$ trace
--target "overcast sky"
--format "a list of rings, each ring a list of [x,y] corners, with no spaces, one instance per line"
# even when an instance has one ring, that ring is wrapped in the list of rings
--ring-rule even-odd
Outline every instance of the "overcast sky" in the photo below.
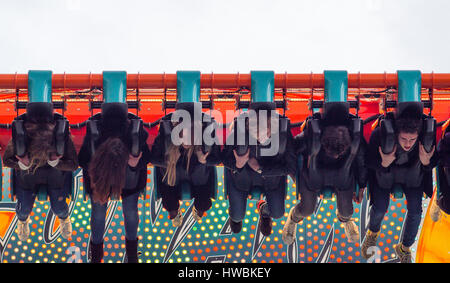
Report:
[[[0,2],[0,73],[24,73],[31,69],[49,69],[57,73],[99,73],[103,70],[125,70],[130,73],[173,73],[177,70],[199,70],[206,73],[243,73],[259,69],[296,73],[321,72],[325,69],[345,69],[351,72],[394,72],[398,69],[419,69],[425,72],[450,72],[449,20],[450,0],[331,0],[191,0],[127,1],[97,0],[18,0]]]

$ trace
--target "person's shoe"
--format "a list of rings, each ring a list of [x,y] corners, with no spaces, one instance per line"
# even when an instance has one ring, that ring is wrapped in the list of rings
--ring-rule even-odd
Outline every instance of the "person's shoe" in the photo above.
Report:
[[[411,252],[409,251],[405,251],[402,244],[397,244],[394,248],[395,252],[401,263],[411,263],[412,261]]]
[[[234,222],[234,221],[230,219],[230,225],[231,231],[235,234],[240,233],[242,228],[242,221],[236,222]]]
[[[31,222],[29,216],[25,221],[20,221],[19,219],[17,226],[17,234],[20,241],[25,241],[29,238],[30,234],[30,232],[29,223]]]
[[[292,220],[292,216],[295,210],[295,206],[293,207],[292,207],[290,211],[285,224],[283,228],[282,237],[283,242],[287,245],[291,245],[295,240],[296,236],[297,224],[299,224]]]
[[[97,244],[90,242],[89,255],[89,262],[92,263],[101,263],[102,260],[104,255],[103,246],[103,240],[101,243]]]
[[[127,263],[138,263],[138,253],[137,249],[138,245],[138,239],[134,240],[128,240],[127,238],[125,242],[126,246],[126,251]]]
[[[68,239],[72,236],[72,224],[69,216],[65,219],[60,219],[60,228],[61,236],[65,239],[67,240]]]
[[[431,204],[430,211],[430,218],[431,218],[433,222],[438,222],[441,217],[441,210],[437,202],[437,195],[433,200]]]
[[[193,213],[192,211],[194,219],[198,222],[202,219],[203,214],[204,213],[200,212],[202,216],[199,215],[199,211],[194,207],[193,209]]]
[[[178,213],[175,218],[172,219],[172,225],[175,227],[180,227],[182,225],[183,219],[183,215],[181,211],[181,208],[180,210],[179,208]]]
[[[374,254],[368,254],[368,250],[369,248],[377,245],[377,243],[378,233],[373,233],[372,231],[368,230],[366,234],[365,238],[361,246],[361,254],[365,259],[369,259]]]
[[[263,215],[262,211],[265,205],[267,205],[266,201],[262,200],[260,201],[259,201],[257,206],[259,211],[260,217],[260,228],[259,226],[261,233],[265,236],[269,236],[272,232],[272,218],[268,216]]]
[[[348,240],[352,243],[357,243],[359,240],[360,236],[358,227],[354,221],[355,220],[351,220],[343,223],[344,227],[345,234]]]

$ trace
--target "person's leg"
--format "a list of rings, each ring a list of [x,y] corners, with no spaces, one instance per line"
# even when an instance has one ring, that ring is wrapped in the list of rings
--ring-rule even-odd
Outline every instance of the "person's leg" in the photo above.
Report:
[[[55,215],[59,218],[63,220],[69,217],[69,208],[66,201],[66,197],[63,189],[50,189],[49,188],[48,193],[50,199],[51,209]]]
[[[406,197],[407,205],[407,216],[406,216],[403,236],[402,243],[405,248],[408,248],[414,244],[418,231],[421,220],[422,212],[422,201],[423,193],[422,189],[409,189],[409,188],[404,191]]]
[[[15,191],[15,195],[17,200],[16,207],[16,214],[18,219],[17,230],[17,234],[20,241],[25,241],[29,238],[30,232],[29,224],[31,219],[29,217],[32,211],[36,195],[32,190],[27,190],[23,189],[16,185]]]
[[[231,184],[228,188],[229,213],[229,215],[232,221],[236,223],[240,222],[245,218],[245,214],[247,205],[248,192],[247,191],[243,191],[236,188],[232,185]]]
[[[354,190],[352,189],[341,191],[336,191],[337,205],[337,217],[339,221],[343,223],[346,236],[349,241],[355,243],[359,241],[359,231],[358,227],[355,222],[351,218],[353,214],[353,196]]]
[[[105,227],[107,208],[108,203],[102,204],[97,203],[93,201],[91,197],[91,216],[90,220],[91,230],[91,242],[95,244],[98,244],[103,243],[103,239],[105,228]]]
[[[370,200],[369,225],[369,230],[374,233],[378,233],[380,231],[382,222],[385,215],[388,209],[389,204],[390,200],[390,191],[383,189],[375,187],[375,188],[371,189],[370,195],[371,199]]]
[[[267,190],[265,193],[267,204],[263,209],[262,213],[264,217],[265,216],[277,219],[281,218],[284,214],[285,210],[285,205],[286,191],[283,187],[278,189],[272,190]]]
[[[412,263],[412,258],[410,248],[414,243],[417,235],[419,226],[421,221],[422,209],[422,204],[423,188],[406,188],[404,191],[406,197],[407,205],[407,214],[404,225],[403,238],[400,244],[396,245],[394,249],[401,263]]]
[[[27,190],[23,189],[18,186],[16,186],[15,191],[15,196],[17,200],[16,207],[16,214],[18,219],[23,222],[27,220],[30,215],[32,211],[36,196],[35,192],[31,190]]]
[[[370,199],[371,205],[369,215],[369,228],[366,234],[363,242],[361,246],[361,254],[365,259],[369,259],[373,254],[373,252],[368,253],[372,247],[377,245],[377,240],[378,236],[384,216],[387,211],[389,205],[390,197],[390,191],[386,190],[376,187],[370,189]]]
[[[135,193],[122,198],[122,203],[124,220],[125,228],[126,239],[125,243],[126,245],[127,263],[138,263],[138,250],[137,252],[138,239],[137,235],[139,223],[138,203],[140,192]]]
[[[227,189],[229,208],[228,208],[230,220],[230,227],[233,233],[239,233],[242,228],[242,222],[245,217],[246,210],[247,204],[248,192],[237,189],[233,184],[230,184]]]
[[[203,217],[204,213],[209,210],[212,206],[212,202],[210,194],[210,189],[208,185],[196,186],[192,185],[194,199],[194,216],[198,222],[202,216]]]
[[[53,212],[60,220],[60,226],[61,236],[65,239],[71,238],[72,232],[72,225],[69,216],[69,208],[66,201],[66,195],[63,189],[48,189],[48,193],[50,200],[51,208]]]
[[[265,200],[258,202],[258,208],[260,212],[260,223],[259,227],[261,232],[264,236],[269,236],[272,232],[272,218],[276,219],[280,218],[284,215],[285,207],[285,196],[286,192],[285,188],[280,187],[275,189],[265,191]],[[283,181],[284,184],[284,178]]]
[[[165,184],[162,184],[162,185],[160,189],[163,208],[167,210],[169,214],[169,219],[173,220],[174,219],[178,216],[179,212],[181,196],[181,191],[179,187],[178,186],[172,187]]]
[[[296,223],[301,222],[305,218],[313,214],[316,208],[319,194],[317,192],[309,190],[303,180],[301,180],[299,190],[300,198],[300,202],[295,206],[291,215],[291,219]]]
[[[125,228],[126,239],[131,240],[137,240],[137,235],[139,223],[138,207],[138,203],[140,192],[135,193],[122,198],[122,204],[124,220]]]
[[[353,214],[353,191],[354,190],[350,189],[348,190],[340,191],[336,191],[337,207],[337,217],[339,221],[344,223],[350,221]]]
[[[90,249],[89,254],[90,252],[90,263],[100,263],[103,258],[103,239],[105,227],[107,208],[108,203],[102,204],[96,203],[93,201],[91,196],[91,215],[90,222],[91,230]]]
[[[295,241],[296,235],[297,223],[299,223],[306,217],[314,213],[317,203],[318,197],[318,193],[307,189],[305,181],[302,177],[297,185],[299,186],[300,202],[291,209],[288,216],[285,224],[283,228],[282,239],[285,244],[290,245]]]
[[[438,200],[437,198],[437,204],[442,211],[447,214],[450,214],[450,194],[444,194],[440,196]]]

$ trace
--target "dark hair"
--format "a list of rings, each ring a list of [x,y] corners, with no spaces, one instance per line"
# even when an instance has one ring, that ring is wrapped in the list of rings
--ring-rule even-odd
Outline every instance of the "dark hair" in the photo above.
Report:
[[[112,137],[102,143],[95,152],[89,166],[89,172],[91,180],[92,197],[93,201],[102,204],[106,203],[109,197],[115,198],[119,198],[123,187],[125,186],[126,168],[129,156],[129,151],[120,138]]]
[[[400,118],[396,120],[395,121],[395,125],[397,134],[401,132],[414,134],[415,133],[420,134],[422,126],[422,121],[421,119],[407,118]]]
[[[321,143],[322,147],[327,155],[333,157],[340,156],[347,151],[351,143],[351,139],[348,128],[344,126],[327,126],[324,130],[321,139]]]
[[[40,167],[47,165],[47,161],[49,160],[49,156],[53,153],[56,153],[56,149],[54,143],[54,133],[53,133],[55,125],[54,123],[40,123],[26,122],[25,127],[29,141],[27,148],[31,165],[29,169],[34,174],[36,170]]]

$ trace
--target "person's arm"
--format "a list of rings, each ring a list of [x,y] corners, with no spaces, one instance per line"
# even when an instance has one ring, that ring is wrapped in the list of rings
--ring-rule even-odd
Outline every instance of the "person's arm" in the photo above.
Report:
[[[72,139],[70,135],[66,138],[66,142],[64,151],[64,155],[60,158],[58,163],[57,164],[57,165],[53,167],[55,168],[62,171],[75,171],[78,167],[78,160],[76,150]]]
[[[450,167],[450,132],[449,130],[440,141],[437,147],[438,154],[439,160],[439,164],[444,167]]]
[[[147,131],[142,127],[141,131],[142,131],[140,139],[140,144],[142,155],[140,161],[141,164],[146,168],[148,163],[149,163],[151,158],[151,154],[147,141],[149,135]]]
[[[8,142],[3,157],[3,162],[4,166],[14,169],[21,170],[21,169],[18,163],[18,159],[15,156],[14,151],[14,147],[12,139]]]
[[[366,140],[362,137],[358,151],[354,161],[356,166],[355,167],[355,172],[357,181],[360,188],[363,188],[367,186],[368,176],[368,171],[365,162],[366,162],[365,157],[367,149],[367,145]]]
[[[392,164],[386,168],[382,166],[382,160],[379,151],[379,149],[381,145],[381,132],[380,128],[376,128],[371,134],[369,141],[369,144],[367,148],[366,159],[365,157],[367,168],[385,172],[389,171],[389,170],[392,165]]]
[[[381,132],[380,128],[376,128],[372,133],[369,140],[369,144],[367,149],[366,160],[366,167],[375,171],[375,175],[379,186],[383,188],[391,188],[393,184],[394,175],[391,169],[392,163],[387,167],[382,167],[382,161],[379,149],[381,145]]]
[[[165,158],[165,151],[164,140],[161,134],[161,130],[160,129],[157,136],[155,139],[150,152],[149,159],[150,163],[151,163],[155,166],[166,168],[167,166]]]
[[[289,128],[287,138],[286,147],[285,151],[283,155],[280,159],[280,162],[276,162],[272,164],[263,166],[261,168],[261,175],[266,177],[283,176],[292,175],[290,176],[295,176],[296,170],[296,157],[295,150],[293,144],[293,137]]]
[[[219,165],[222,161],[222,159],[220,153],[220,145],[213,144],[212,148],[206,159],[206,164],[204,165],[211,166],[215,166]]]
[[[83,170],[87,172],[90,161],[92,157],[91,154],[90,143],[90,139],[91,137],[86,134],[86,135],[84,138],[82,145],[78,154],[78,161],[79,165]]]
[[[431,171],[438,165],[439,159],[439,153],[435,150],[430,160],[430,163],[427,165],[423,165],[422,163],[422,168],[426,171]]]

